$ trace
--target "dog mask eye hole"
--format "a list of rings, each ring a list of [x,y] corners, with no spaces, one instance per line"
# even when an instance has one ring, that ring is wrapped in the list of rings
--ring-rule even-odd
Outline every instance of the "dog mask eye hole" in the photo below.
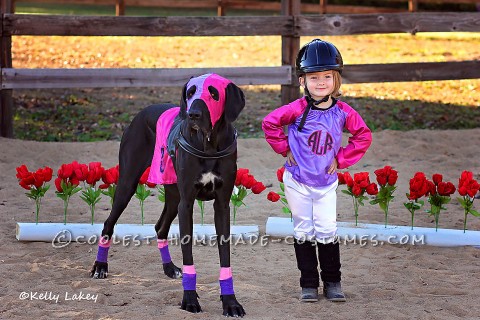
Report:
[[[186,96],[187,99],[191,99],[195,93],[196,91],[196,86],[194,86],[190,87],[187,91]]]
[[[219,93],[217,89],[212,86],[209,86],[208,89],[212,98],[216,101],[219,101]]]

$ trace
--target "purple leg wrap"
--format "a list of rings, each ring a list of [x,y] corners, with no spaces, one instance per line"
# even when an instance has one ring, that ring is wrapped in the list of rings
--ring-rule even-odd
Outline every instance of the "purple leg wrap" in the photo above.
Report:
[[[168,246],[166,246],[164,247],[159,249],[161,255],[162,263],[168,263],[172,261],[169,251]]]
[[[234,294],[233,281],[233,277],[231,277],[223,280],[219,280],[220,283],[221,295],[230,295]]]
[[[166,239],[159,239],[157,240],[158,248],[159,250],[161,255],[162,263],[168,263],[172,261],[170,255],[168,247],[168,240]]]
[[[182,283],[184,290],[196,290],[196,274],[188,274],[184,273],[182,279]]]
[[[105,262],[107,262],[109,247],[105,247],[99,246],[98,249],[96,261],[101,262],[107,263]]]

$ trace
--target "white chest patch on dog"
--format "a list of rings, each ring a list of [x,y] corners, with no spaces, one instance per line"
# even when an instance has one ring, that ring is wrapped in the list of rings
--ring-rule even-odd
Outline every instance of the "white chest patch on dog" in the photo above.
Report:
[[[215,179],[219,179],[219,177],[215,175],[215,174],[211,172],[203,173],[200,179],[200,183],[204,185],[206,185],[209,183],[210,183],[214,184],[215,180]]]

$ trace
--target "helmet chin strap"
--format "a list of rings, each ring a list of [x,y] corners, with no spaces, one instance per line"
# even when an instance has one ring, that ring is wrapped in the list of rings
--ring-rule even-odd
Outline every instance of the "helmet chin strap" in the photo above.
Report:
[[[330,95],[326,95],[326,96],[319,100],[316,100],[312,98],[310,93],[308,89],[305,84],[305,88],[304,90],[306,94],[307,98],[307,101],[309,104],[312,103],[316,106],[317,106],[321,103],[329,101]]]
[[[306,94],[307,106],[302,116],[300,123],[298,127],[298,131],[302,131],[303,128],[308,114],[313,105],[317,106],[321,103],[329,101],[330,95],[326,95],[326,96],[319,100],[316,100],[312,98],[310,93],[307,87],[306,80],[305,78],[305,86],[304,90]]]

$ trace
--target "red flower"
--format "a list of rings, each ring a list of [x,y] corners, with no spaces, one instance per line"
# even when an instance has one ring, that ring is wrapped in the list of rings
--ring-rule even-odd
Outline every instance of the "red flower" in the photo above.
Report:
[[[378,189],[377,184],[373,183],[372,183],[371,184],[367,186],[366,191],[369,195],[377,195],[378,193]]]
[[[81,164],[76,161],[72,162],[72,165],[75,177],[80,181],[84,181],[87,180],[89,171],[89,167],[85,164]]]
[[[253,175],[246,173],[248,174],[244,174],[241,179],[241,185],[248,189],[251,189],[256,182],[257,182],[254,177]]]
[[[438,186],[442,181],[443,180],[443,176],[440,174],[434,174],[432,177],[432,179],[434,183],[434,184]]]
[[[474,198],[478,191],[479,191],[480,187],[479,183],[474,179],[473,178],[473,173],[468,171],[463,171],[459,180],[458,189],[459,194],[466,197],[467,193],[470,198]]]
[[[139,181],[139,184],[145,184],[147,181],[151,167],[148,167],[144,172],[141,177]]]
[[[353,188],[352,186],[352,191],[353,195],[357,197],[361,195],[363,192],[362,188],[357,184],[354,184]]]
[[[22,166],[16,168],[17,173],[16,176],[20,180],[25,178],[31,174],[28,170],[27,166],[24,164],[20,165]]]
[[[141,177],[138,183],[141,184],[147,185],[148,187],[153,188],[157,185],[156,184],[149,182],[148,183],[148,179],[151,167],[148,167],[144,172]]]
[[[343,173],[339,172],[337,172],[338,182],[339,186],[340,185],[346,184],[345,178]]]
[[[17,172],[16,176],[19,180],[19,185],[23,188],[30,191],[33,185],[37,189],[42,187],[44,183],[50,181],[52,177],[53,171],[50,167],[40,168],[35,172],[30,172],[26,166],[27,165],[21,165],[20,167],[16,168]]]
[[[90,162],[88,166],[88,172],[87,176],[85,180],[89,185],[94,186],[102,177],[104,170],[104,168],[102,167],[100,162]],[[77,179],[81,180],[78,176]]]
[[[237,171],[236,175],[235,186],[237,186],[237,187],[241,185],[241,181],[244,175],[249,173],[249,169],[245,168],[239,168]]]
[[[56,188],[58,192],[63,192],[63,190],[61,186],[61,184],[62,178],[59,177],[54,180],[54,181]]]
[[[436,187],[433,181],[427,180],[428,190],[429,191],[425,194],[428,196],[431,195],[435,195],[436,193]]]
[[[102,181],[105,183],[101,185],[100,184],[99,188],[104,189],[108,188],[109,185],[116,184],[118,183],[119,171],[119,167],[118,165],[116,166],[103,171],[102,177]]]
[[[29,172],[28,171],[28,175],[24,175],[24,176],[19,182],[20,185],[24,188],[28,190],[30,190],[32,185],[35,183],[35,177],[33,173]]]
[[[57,173],[58,177],[64,180],[71,178],[73,174],[73,165],[71,164],[62,164]]]
[[[396,171],[392,169],[391,172],[388,177],[388,184],[392,186],[396,183],[398,178],[398,174],[397,171]]]
[[[455,192],[456,190],[455,186],[450,182],[439,182],[438,187],[437,185],[437,190],[440,196],[449,196]]]
[[[259,194],[265,190],[266,189],[265,185],[261,182],[256,182],[252,187],[251,189],[253,194]]]
[[[369,173],[367,172],[360,172],[354,174],[354,181],[355,185],[353,186],[358,185],[361,189],[365,189],[370,184],[369,177]]]
[[[277,172],[277,178],[279,182],[283,183],[283,175],[285,171],[285,167],[282,167],[278,169]]]
[[[422,172],[417,172],[412,179],[411,178],[409,183],[410,187],[410,192],[408,198],[411,200],[416,200],[426,195],[429,191],[429,186],[428,181],[424,173]]]
[[[354,181],[349,172],[345,172],[343,175],[345,182],[345,184],[348,186],[346,187],[352,188],[354,184]]]
[[[392,186],[395,185],[396,182],[398,178],[398,172],[395,170],[390,166],[385,166],[384,168],[375,170],[374,172],[376,176],[377,181],[380,186],[385,186],[387,183]]]
[[[48,167],[43,168],[44,181],[47,182],[48,182],[52,179],[53,173],[53,169],[47,166]]]
[[[280,200],[280,195],[272,191],[270,191],[267,196],[267,199],[272,202],[276,202]]]

